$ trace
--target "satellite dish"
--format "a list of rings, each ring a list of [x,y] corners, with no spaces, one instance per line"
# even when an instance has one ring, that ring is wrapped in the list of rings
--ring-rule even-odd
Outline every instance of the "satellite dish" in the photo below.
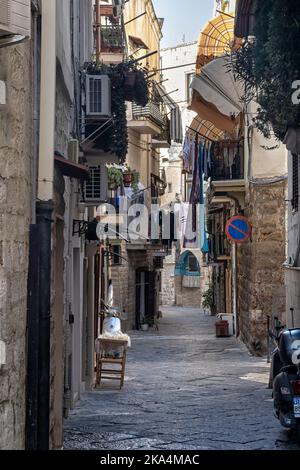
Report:
[[[7,35],[5,36],[0,37],[0,48],[11,46],[19,44],[23,42],[27,39],[27,37],[22,35]]]

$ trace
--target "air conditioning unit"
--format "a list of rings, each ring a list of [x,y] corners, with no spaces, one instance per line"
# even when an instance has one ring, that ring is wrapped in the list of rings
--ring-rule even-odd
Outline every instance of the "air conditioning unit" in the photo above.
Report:
[[[84,183],[83,194],[83,200],[82,202],[88,205],[97,205],[107,200],[107,193],[108,185],[107,170],[105,165],[98,165],[96,166],[89,166],[90,176],[89,180]]]
[[[31,0],[0,0],[0,36],[15,35],[21,35],[29,38],[31,31]]]
[[[76,163],[80,162],[79,161],[79,141],[76,139],[71,139],[68,143],[68,159]]]
[[[100,118],[107,118],[111,116],[111,83],[110,78],[106,75],[86,75],[86,117],[91,118],[99,119]]]

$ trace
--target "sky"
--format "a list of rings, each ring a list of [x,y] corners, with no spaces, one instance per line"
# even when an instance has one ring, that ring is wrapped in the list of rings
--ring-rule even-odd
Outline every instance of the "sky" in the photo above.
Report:
[[[165,19],[163,30],[164,37],[161,44],[162,48],[174,46],[183,42],[188,42],[197,41],[201,30],[205,24],[213,15],[213,10],[214,0],[152,0],[158,17],[166,18]]]

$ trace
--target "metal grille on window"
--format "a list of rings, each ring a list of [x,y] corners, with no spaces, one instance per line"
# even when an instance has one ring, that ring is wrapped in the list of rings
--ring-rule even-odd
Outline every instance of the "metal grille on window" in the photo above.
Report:
[[[189,255],[188,262],[188,271],[191,272],[198,272],[199,270],[199,265],[197,260],[195,256],[193,255]]]
[[[85,184],[85,199],[88,200],[100,200],[101,198],[101,167],[99,166],[94,166],[96,167],[90,166],[92,167],[89,167],[90,174],[90,178]]]
[[[114,265],[118,265],[122,264],[121,251],[121,245],[113,245],[112,248],[112,264]]]
[[[292,208],[295,212],[298,211],[299,205],[299,155],[297,154],[293,154],[292,157],[292,201],[291,199]]]
[[[101,79],[90,78],[89,85],[89,96],[90,108],[90,112],[94,114],[101,114],[102,112],[102,83]]]

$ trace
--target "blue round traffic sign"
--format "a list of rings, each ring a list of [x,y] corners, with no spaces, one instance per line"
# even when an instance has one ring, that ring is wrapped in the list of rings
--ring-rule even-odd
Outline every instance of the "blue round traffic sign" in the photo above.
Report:
[[[228,238],[232,241],[236,243],[242,243],[249,239],[251,235],[252,231],[252,226],[246,217],[240,216],[234,216],[227,221],[226,227],[225,231]]]

